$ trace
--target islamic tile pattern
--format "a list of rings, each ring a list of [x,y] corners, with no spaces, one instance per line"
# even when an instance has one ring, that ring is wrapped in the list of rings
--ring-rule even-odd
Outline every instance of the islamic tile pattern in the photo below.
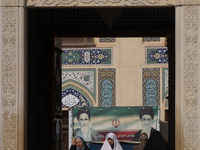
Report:
[[[63,69],[62,72],[62,83],[67,83],[65,82],[73,81],[81,85],[87,89],[93,96],[95,99],[96,93],[96,81],[95,83],[96,75],[96,70],[94,69]]]
[[[162,69],[162,73],[163,79],[162,77],[163,83],[162,81],[163,87],[163,91],[162,95],[164,96],[162,96],[163,98],[162,97],[163,101],[166,97],[167,96],[168,96],[169,81],[169,75],[168,68],[164,68]]]
[[[154,41],[160,41],[160,37],[143,37],[143,41],[145,42]]]
[[[168,62],[168,51],[167,47],[146,47],[146,64],[167,64]]]
[[[99,40],[99,42],[115,42],[116,40],[116,38],[112,37],[100,37]]]
[[[116,85],[115,81],[116,77],[116,72],[114,68],[109,68],[105,69],[99,69],[98,72],[98,82],[99,80],[98,85],[99,83],[98,88],[99,102],[99,106],[105,107],[109,107],[117,105],[116,104],[115,99]]]
[[[105,65],[105,64],[109,65],[111,64],[112,54],[112,49],[110,48],[74,48],[70,49],[63,49],[62,58],[62,64],[65,65]]]
[[[74,106],[72,107],[88,107],[90,106],[88,100],[78,91],[74,89],[70,88],[68,89],[67,89],[63,91],[62,92],[62,108],[70,107]]]
[[[158,68],[143,68],[143,105],[146,106],[159,106],[160,102],[160,69]]]

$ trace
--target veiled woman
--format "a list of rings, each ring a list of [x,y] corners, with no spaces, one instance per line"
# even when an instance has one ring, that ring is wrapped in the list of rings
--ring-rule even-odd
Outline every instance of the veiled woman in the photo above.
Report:
[[[70,150],[90,150],[84,140],[80,137],[76,137],[72,142],[72,144]]]
[[[118,140],[117,139],[115,134],[113,133],[109,133],[106,135],[106,139],[101,149],[102,150],[123,150]]]

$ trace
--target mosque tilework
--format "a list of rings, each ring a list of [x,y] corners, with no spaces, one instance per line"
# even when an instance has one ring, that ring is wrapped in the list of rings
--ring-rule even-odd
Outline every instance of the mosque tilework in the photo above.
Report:
[[[143,105],[146,106],[159,106],[160,104],[160,69],[158,68],[143,68],[143,99]]]
[[[143,37],[143,41],[145,42],[154,41],[160,41],[160,37]]]
[[[78,91],[74,89],[70,88],[68,89],[67,89],[63,91],[62,92],[62,108],[70,107],[74,106],[72,107],[88,107],[90,106],[88,100]]]
[[[112,61],[112,49],[110,48],[66,48],[68,49],[63,49],[62,58],[62,65],[97,65],[110,65]]]
[[[166,47],[146,47],[146,64],[168,64],[168,48]]]
[[[95,83],[96,75],[96,69],[90,68],[92,69],[63,69],[62,72],[62,83],[65,83],[71,81],[75,82],[80,85],[87,89],[93,96],[95,100],[96,92],[96,81]]]
[[[162,77],[163,83],[162,81],[163,86],[163,90],[162,94],[163,96],[162,95],[162,100],[165,100],[166,96],[168,96],[168,91],[169,85],[168,81],[169,79],[169,75],[168,68],[164,68],[162,69],[162,73],[163,79]]]
[[[116,40],[116,38],[112,37],[100,37],[99,40],[99,42],[115,42]]]
[[[99,106],[102,107],[108,107],[115,106],[116,104],[115,100],[116,84],[115,82],[116,78],[116,72],[114,68],[109,68],[105,69],[99,69],[98,72],[98,88],[99,102]]]

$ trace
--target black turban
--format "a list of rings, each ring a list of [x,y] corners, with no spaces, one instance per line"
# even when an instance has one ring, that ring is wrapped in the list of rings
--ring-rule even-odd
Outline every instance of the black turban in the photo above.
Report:
[[[154,111],[152,107],[148,106],[145,106],[141,108],[140,113],[140,119],[142,119],[142,116],[145,115],[150,115],[153,121],[154,115]]]
[[[82,107],[78,110],[77,114],[77,118],[79,122],[79,118],[82,113],[86,113],[88,116],[90,120],[91,113],[90,115],[90,110],[88,108]]]

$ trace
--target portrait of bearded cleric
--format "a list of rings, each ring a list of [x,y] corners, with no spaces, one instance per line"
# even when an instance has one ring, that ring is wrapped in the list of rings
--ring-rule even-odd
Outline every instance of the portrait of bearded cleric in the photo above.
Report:
[[[100,141],[101,139],[101,138],[100,134],[89,125],[91,117],[91,114],[89,109],[84,107],[82,107],[78,110],[77,115],[77,119],[79,124],[79,128],[76,128],[74,131],[74,136],[77,137],[77,136],[81,137],[86,141]]]
[[[139,115],[140,121],[141,121],[142,129],[137,132],[133,138],[133,140],[140,140],[140,135],[144,133],[147,134],[148,139],[144,148],[144,150],[153,150],[158,149],[167,150],[168,148],[167,142],[165,141],[160,132],[156,130],[152,127],[153,123],[154,115],[154,111],[152,107],[148,106],[145,106],[141,108]]]

